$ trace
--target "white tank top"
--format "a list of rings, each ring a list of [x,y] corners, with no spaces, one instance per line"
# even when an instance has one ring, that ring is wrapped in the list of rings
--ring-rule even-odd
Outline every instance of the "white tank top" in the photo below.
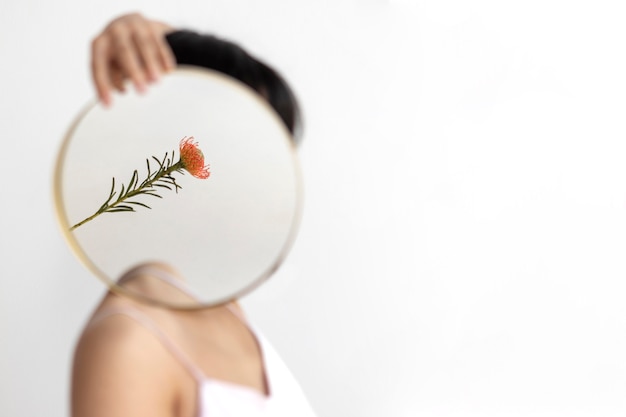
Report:
[[[134,320],[154,334],[167,349],[189,372],[197,382],[198,392],[197,417],[316,417],[311,408],[299,385],[287,367],[266,339],[234,309],[229,305],[229,310],[245,324],[256,337],[260,348],[265,371],[266,381],[269,394],[268,396],[250,387],[207,377],[189,358],[156,324],[153,320],[139,310],[129,307],[107,309],[100,312],[91,320],[90,325],[107,317],[119,314],[126,316]]]

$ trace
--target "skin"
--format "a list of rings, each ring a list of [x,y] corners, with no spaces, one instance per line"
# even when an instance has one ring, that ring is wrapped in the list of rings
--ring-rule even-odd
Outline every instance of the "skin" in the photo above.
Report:
[[[73,417],[105,416],[110,417],[193,417],[197,411],[197,383],[189,373],[150,331],[126,316],[114,315],[86,326],[76,347],[73,364],[71,409]],[[225,306],[192,312],[176,311],[150,306],[109,292],[97,307],[95,313],[107,308],[128,306],[144,313],[209,377],[229,382],[253,389],[269,396],[261,352],[256,338],[242,321]],[[130,80],[138,91],[145,91],[148,85],[176,67],[174,57],[163,36],[174,29],[166,24],[149,20],[138,14],[131,14],[114,19],[92,42],[92,76],[98,96],[104,105],[112,105],[111,94],[114,90],[124,92],[124,81]],[[156,298],[171,290],[158,281],[139,274],[124,284]],[[239,305],[232,303],[232,307],[242,314]],[[164,264],[154,266],[169,269]]]
[[[72,417],[98,416],[119,417],[125,416],[188,417],[197,416],[197,383],[191,375],[153,333],[134,320],[124,315],[113,315],[88,325],[83,332],[75,351],[72,378]],[[199,311],[174,311],[144,304],[130,298],[107,293],[96,309],[94,315],[105,309],[130,307],[141,312],[152,320],[168,337],[207,377],[236,384],[256,391],[263,395],[269,395],[261,352],[256,338],[244,323],[225,305]],[[123,284],[129,290],[138,290],[150,297],[168,296],[171,301],[183,301],[184,296],[163,282],[139,273]],[[230,304],[238,314],[243,315],[238,304]],[[152,264],[151,265],[172,271],[165,265]]]
[[[112,104],[111,93],[114,89],[120,92],[125,92],[124,81],[131,80],[138,92],[145,92],[149,84],[158,81],[161,76],[175,69],[176,65],[175,57],[163,36],[176,29],[164,23],[150,20],[137,13],[133,13],[119,17],[110,22],[100,34],[93,39],[91,46],[91,67],[93,82],[98,96],[104,105],[108,106]]]

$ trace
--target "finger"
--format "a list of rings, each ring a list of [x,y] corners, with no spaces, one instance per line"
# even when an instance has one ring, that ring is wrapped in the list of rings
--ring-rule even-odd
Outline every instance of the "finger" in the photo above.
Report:
[[[111,96],[110,92],[111,88],[111,84],[109,72],[109,43],[107,38],[101,35],[95,38],[91,46],[91,61],[92,77],[96,90],[98,96],[105,106],[109,106],[111,103]]]
[[[129,33],[124,30],[117,30],[113,47],[116,63],[126,77],[130,78],[138,91],[140,92],[144,92],[146,87],[146,76],[139,60],[139,52],[137,51]]]
[[[125,79],[124,75],[120,69],[115,65],[116,66],[112,68],[111,73],[111,77],[110,77],[113,85],[118,92],[123,93],[127,90],[126,89],[124,83]]]
[[[164,23],[156,21],[151,21],[149,27],[155,43],[159,60],[159,63],[164,72],[168,72],[173,71],[176,67],[177,62],[172,50],[166,39],[166,34],[175,30],[176,29]]]
[[[152,81],[157,81],[162,70],[158,57],[155,41],[148,26],[144,24],[136,24],[133,32],[132,39],[135,47],[138,52],[140,60],[147,74],[148,78]]]
[[[163,33],[157,31],[153,31],[152,33],[156,43],[157,51],[158,56],[161,67],[167,72],[173,71],[176,67],[176,59],[173,52],[166,39]]]

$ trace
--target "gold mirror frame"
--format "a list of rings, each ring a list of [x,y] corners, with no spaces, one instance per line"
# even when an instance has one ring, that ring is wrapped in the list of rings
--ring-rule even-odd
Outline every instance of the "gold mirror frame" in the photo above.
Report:
[[[303,180],[292,135],[287,130],[282,121],[268,103],[255,92],[245,85],[230,77],[218,72],[194,67],[179,67],[174,74],[193,77],[209,77],[227,84],[233,88],[246,93],[261,106],[283,127],[289,140],[289,144],[295,179],[295,211],[289,229],[289,233],[276,258],[267,269],[263,271],[246,286],[231,295],[207,302],[202,302],[195,304],[184,304],[172,303],[152,298],[134,291],[129,290],[117,284],[115,280],[97,266],[81,246],[71,230],[65,203],[63,199],[63,171],[65,164],[65,158],[73,136],[80,124],[89,113],[100,104],[96,101],[89,102],[75,118],[63,139],[55,164],[53,184],[53,190],[55,214],[63,236],[72,251],[83,265],[107,286],[110,291],[151,305],[180,310],[195,310],[213,307],[232,301],[249,293],[268,279],[281,265],[294,243],[301,220],[303,207]]]

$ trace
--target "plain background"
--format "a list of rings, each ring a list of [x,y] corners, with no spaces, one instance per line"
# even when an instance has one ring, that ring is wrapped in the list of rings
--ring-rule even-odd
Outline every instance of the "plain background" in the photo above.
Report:
[[[74,258],[59,235],[51,203],[51,175],[56,150],[74,114],[93,96],[88,69],[89,40],[114,16],[135,10],[175,25],[213,32],[238,42],[277,67],[296,88],[306,116],[306,132],[300,152],[306,179],[306,207],[300,236],[288,260],[272,280],[244,300],[244,307],[292,368],[320,416],[622,416],[626,414],[626,283],[626,187],[624,14],[619,1],[357,1],[246,0],[110,1],[105,2],[4,0],[0,4],[0,127],[2,179],[0,198],[0,416],[67,416],[70,361],[77,335],[104,289]]]

